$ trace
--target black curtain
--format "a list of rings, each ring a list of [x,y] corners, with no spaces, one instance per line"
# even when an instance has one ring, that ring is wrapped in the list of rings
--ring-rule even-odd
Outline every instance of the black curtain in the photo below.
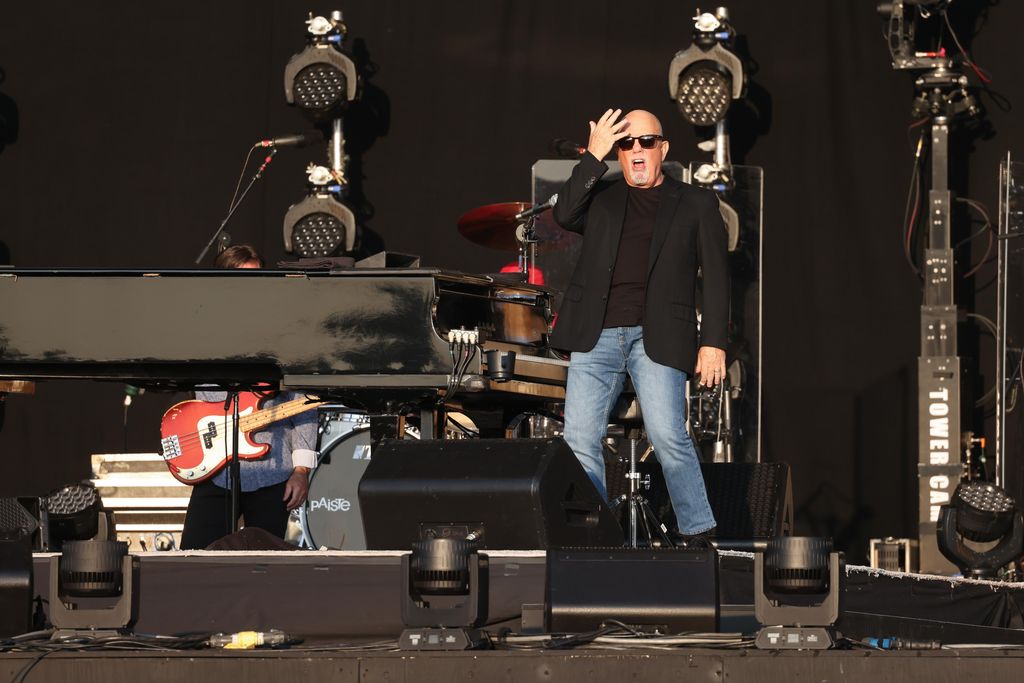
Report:
[[[302,116],[283,102],[283,65],[303,46],[306,12],[344,11],[350,46],[367,75],[364,97],[346,120],[354,205],[365,228],[363,251],[386,249],[421,254],[424,264],[474,272],[495,271],[508,256],[461,240],[454,226],[461,213],[478,205],[530,198],[530,168],[556,136],[586,142],[587,122],[608,107],[649,108],[662,119],[673,158],[684,162],[707,158],[668,96],[667,71],[673,54],[689,45],[694,3],[672,1],[505,2],[348,0],[339,3],[238,0],[148,5],[127,2],[14,4],[0,12],[0,240],[16,266],[188,267],[226,211],[247,148],[258,139],[307,129]],[[765,167],[764,293],[764,457],[793,464],[798,532],[832,535],[857,561],[870,537],[916,533],[916,412],[914,405],[920,286],[901,254],[901,227],[912,160],[908,131],[913,76],[893,71],[874,2],[736,0],[727,4],[753,67],[749,103],[735,114],[735,162]],[[158,417],[175,397],[147,394],[134,400],[125,434],[121,386],[55,382],[41,385],[35,397],[10,397],[0,443],[0,495],[30,495],[89,474],[88,453],[156,450]],[[963,0],[950,10],[961,41],[993,76],[992,93],[981,96],[989,127],[957,138],[954,174],[960,191],[986,203],[995,217],[998,161],[1009,151],[1024,148],[1012,107],[1024,95],[1015,36],[1024,19],[1021,3]],[[231,223],[234,242],[251,242],[273,262],[283,256],[281,221],[288,206],[303,196],[305,166],[322,153],[307,149],[282,151]],[[961,299],[991,317],[996,306],[991,264],[960,288]],[[980,390],[992,385],[992,344],[967,325],[962,346],[976,356]],[[959,259],[980,259],[983,249],[963,248]]]

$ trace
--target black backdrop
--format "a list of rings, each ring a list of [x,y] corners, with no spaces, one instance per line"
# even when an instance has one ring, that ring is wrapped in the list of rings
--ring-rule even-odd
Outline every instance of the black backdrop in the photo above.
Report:
[[[425,264],[487,272],[503,263],[502,254],[464,242],[454,228],[459,214],[476,205],[529,198],[531,164],[547,155],[547,141],[560,135],[585,142],[586,122],[610,106],[649,108],[662,118],[675,160],[701,159],[694,130],[682,121],[667,94],[667,69],[674,52],[690,44],[692,2],[511,2],[346,0],[339,3],[238,0],[212,3],[7,3],[0,14],[0,233],[3,246],[16,266],[188,266],[223,216],[246,150],[255,140],[307,128],[300,114],[284,105],[283,65],[303,45],[305,11],[344,10],[351,46],[368,73],[365,97],[346,120],[355,205],[367,229],[365,247],[418,253]],[[793,464],[798,532],[829,534],[858,561],[872,535],[913,535],[916,515],[914,376],[920,291],[900,252],[900,232],[911,162],[907,131],[912,90],[910,74],[892,72],[874,1],[733,1],[728,5],[754,66],[750,104],[737,117],[735,161],[765,168],[764,367],[764,456]],[[34,494],[88,474],[88,453],[156,450],[158,416],[175,397],[147,394],[137,399],[124,432],[121,386],[54,382],[40,386],[35,397],[11,397],[0,441],[0,494]],[[996,211],[997,164],[1007,150],[1024,150],[1024,129],[1014,125],[1012,106],[1024,95],[1016,33],[1024,23],[1022,3],[959,0],[952,15],[964,43],[993,75],[1000,100],[983,95],[991,130],[971,138],[969,161],[957,165],[960,187]],[[305,164],[322,156],[308,149],[282,152],[232,223],[235,242],[252,242],[273,261],[283,256],[280,225],[287,206],[302,196]],[[994,313],[991,265],[961,295],[981,312]],[[964,328],[965,347],[980,346],[982,386],[992,384],[991,342]]]

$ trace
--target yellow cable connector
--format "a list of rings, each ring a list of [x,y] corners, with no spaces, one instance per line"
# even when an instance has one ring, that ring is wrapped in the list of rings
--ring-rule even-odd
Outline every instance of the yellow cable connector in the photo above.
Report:
[[[228,649],[248,650],[263,646],[277,646],[287,644],[291,639],[288,635],[276,628],[266,632],[248,631],[243,631],[232,634],[218,634],[211,636],[208,641],[209,647],[217,647]]]
[[[253,649],[263,644],[263,634],[255,631],[245,631],[232,634],[231,641],[223,646],[223,649]]]

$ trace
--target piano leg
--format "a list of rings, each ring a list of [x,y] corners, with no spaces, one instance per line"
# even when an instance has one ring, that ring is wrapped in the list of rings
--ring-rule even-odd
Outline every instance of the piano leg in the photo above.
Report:
[[[420,439],[428,439],[443,438],[444,430],[447,417],[447,412],[443,406],[437,407],[421,407],[420,434]]]

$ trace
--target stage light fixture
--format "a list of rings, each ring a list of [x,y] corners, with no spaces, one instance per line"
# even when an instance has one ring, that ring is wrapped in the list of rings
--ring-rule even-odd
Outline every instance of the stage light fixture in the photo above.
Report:
[[[83,636],[116,635],[126,629],[136,620],[138,612],[138,595],[137,586],[138,561],[128,554],[128,544],[124,542],[103,540],[65,542],[61,555],[50,557],[50,587],[49,618],[57,630],[54,638]]]
[[[986,482],[966,481],[959,484],[948,504],[941,507],[937,524],[937,541],[940,552],[967,576],[978,578],[1000,578],[1000,570],[1024,554],[1024,516],[1017,507],[1015,500],[999,487]]]
[[[684,119],[696,126],[715,126],[714,137],[701,142],[698,146],[702,151],[714,152],[714,162],[701,164],[692,177],[693,184],[713,190],[719,195],[721,212],[728,235],[728,248],[731,253],[737,249],[740,239],[740,219],[738,211],[725,199],[736,186],[731,159],[728,129],[726,117],[733,100],[742,98],[745,88],[745,77],[742,62],[729,48],[735,36],[735,32],[729,21],[727,9],[719,6],[714,14],[698,12],[694,19],[693,45],[676,54],[669,67],[669,95],[675,100]]]
[[[402,557],[401,613],[406,629],[400,636],[399,647],[404,650],[464,650],[485,647],[488,641],[485,633],[476,627],[486,622],[488,602],[487,579],[488,557],[478,552],[473,541],[440,536],[413,543],[411,553]]]
[[[706,163],[699,166],[692,176],[693,183],[701,187],[710,189],[719,194],[720,210],[728,237],[727,247],[729,252],[735,251],[739,245],[740,233],[740,220],[738,212],[722,198],[723,194],[735,187],[735,181],[732,177],[731,170],[731,164],[721,166],[714,163]],[[710,147],[715,148],[714,143]]]
[[[53,549],[59,549],[63,541],[85,540],[93,537],[98,533],[101,502],[95,487],[89,481],[65,486],[52,492],[41,501],[41,508],[45,514],[48,545]]]
[[[1011,526],[1016,506],[1014,499],[1000,488],[988,483],[980,482],[964,482],[958,486],[950,503],[958,508],[958,530],[968,539],[981,542],[990,542],[1000,539]]]
[[[669,92],[684,119],[696,126],[711,126],[724,120],[732,101],[743,96],[745,84],[745,76],[742,62],[728,47],[734,36],[734,31],[729,23],[727,10],[720,6],[715,13],[698,13],[694,18],[693,44],[687,49],[677,53],[670,64],[669,73]]]
[[[68,541],[63,546],[59,567],[62,592],[68,596],[84,597],[88,596],[107,597],[120,595],[123,586],[122,561],[127,554],[127,543],[115,541]]]
[[[474,549],[472,543],[464,540],[439,538],[415,543],[410,558],[410,579],[413,590],[423,595],[468,595],[470,581],[469,558]]]
[[[338,175],[329,168],[311,165],[307,171],[308,179],[308,196],[289,208],[284,218],[283,235],[285,250],[304,258],[329,257],[341,252],[349,252],[354,249],[356,237],[356,221],[353,212],[339,199],[343,188]]]
[[[831,543],[826,539],[811,537],[787,537],[769,542],[765,555],[764,564],[765,568],[764,585],[772,591],[782,594],[811,593],[822,593],[829,588],[829,554],[831,550]]]
[[[844,574],[842,555],[833,551],[831,541],[825,538],[782,536],[770,540],[765,551],[755,553],[755,616],[763,626],[756,637],[756,646],[761,649],[829,649],[834,641],[831,630],[840,615],[840,599]]]
[[[335,116],[358,97],[359,81],[355,64],[342,48],[347,30],[340,11],[332,11],[329,17],[311,15],[306,22],[308,35],[306,48],[289,59],[284,72],[284,82],[286,101],[291,105],[299,107],[307,116],[317,121]]]

